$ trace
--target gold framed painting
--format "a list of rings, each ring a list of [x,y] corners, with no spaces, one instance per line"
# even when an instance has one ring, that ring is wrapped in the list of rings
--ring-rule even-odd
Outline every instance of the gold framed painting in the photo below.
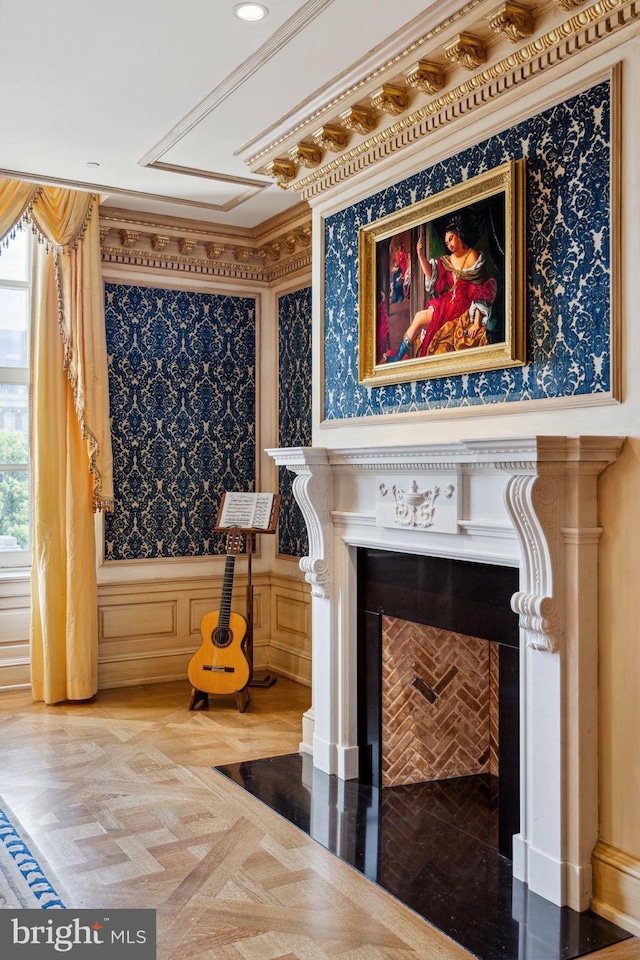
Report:
[[[359,229],[360,296],[359,337],[359,382],[374,386],[513,366],[525,363],[525,264],[524,250],[525,160],[511,161]]]

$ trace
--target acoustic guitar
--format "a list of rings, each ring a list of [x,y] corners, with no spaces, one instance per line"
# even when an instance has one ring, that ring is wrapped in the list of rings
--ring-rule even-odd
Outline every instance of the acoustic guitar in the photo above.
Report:
[[[208,613],[203,618],[201,624],[202,644],[189,662],[188,677],[195,690],[213,694],[235,694],[245,689],[251,678],[251,671],[246,652],[247,621],[244,616],[230,611],[235,559],[240,550],[241,534],[232,532],[228,535],[226,545],[226,558],[220,610]]]

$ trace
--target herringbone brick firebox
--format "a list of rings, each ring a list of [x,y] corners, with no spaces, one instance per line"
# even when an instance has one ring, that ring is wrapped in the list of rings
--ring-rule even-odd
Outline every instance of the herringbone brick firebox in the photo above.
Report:
[[[382,786],[392,786],[488,773],[498,776],[499,685],[499,661],[497,644],[484,639],[384,615],[382,623]]]

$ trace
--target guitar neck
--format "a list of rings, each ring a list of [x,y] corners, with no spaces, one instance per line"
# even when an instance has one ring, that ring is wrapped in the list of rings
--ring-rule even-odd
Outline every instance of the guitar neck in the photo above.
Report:
[[[230,618],[234,571],[235,563],[235,555],[227,555],[226,559],[219,615],[219,625],[222,629],[228,627]]]

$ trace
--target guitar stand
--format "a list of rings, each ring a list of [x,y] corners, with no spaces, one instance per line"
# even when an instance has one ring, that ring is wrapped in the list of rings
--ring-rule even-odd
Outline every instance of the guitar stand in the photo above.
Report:
[[[192,694],[189,706],[189,710],[196,710],[202,703],[202,709],[208,708],[209,702],[209,693],[192,687]],[[250,696],[247,687],[237,691],[233,694],[235,698],[239,712],[244,713],[250,702]]]

